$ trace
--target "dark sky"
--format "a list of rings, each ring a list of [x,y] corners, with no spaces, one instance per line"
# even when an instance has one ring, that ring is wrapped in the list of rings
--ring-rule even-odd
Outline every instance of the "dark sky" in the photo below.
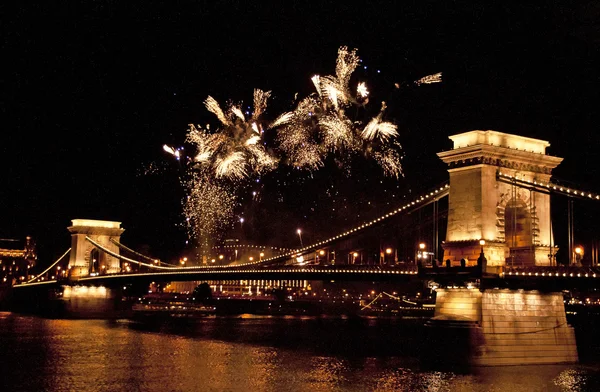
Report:
[[[179,252],[186,237],[180,228],[182,192],[174,169],[156,177],[142,174],[151,163],[169,166],[161,145],[183,143],[188,123],[212,120],[201,103],[210,94],[222,103],[229,99],[250,101],[253,88],[273,91],[271,106],[286,111],[295,93],[309,94],[312,74],[332,74],[338,47],[355,48],[366,66],[360,74],[372,88],[374,98],[388,101],[388,118],[398,124],[404,152],[404,177],[397,181],[396,191],[421,191],[448,178],[435,153],[450,148],[449,135],[475,129],[490,129],[549,140],[549,153],[566,158],[555,172],[557,177],[593,191],[599,191],[600,161],[597,157],[600,92],[600,8],[596,2],[546,1],[537,6],[443,1],[380,2],[289,1],[285,2],[215,1],[168,2],[92,1],[1,6],[2,90],[1,110],[3,134],[0,152],[3,173],[0,188],[0,238],[22,238],[29,234],[37,240],[41,258],[54,258],[71,244],[66,228],[74,218],[118,220],[126,230],[122,241],[134,247],[146,244],[154,254],[165,257]],[[408,81],[442,70],[444,83],[395,92],[393,82]],[[313,192],[311,185],[304,183],[303,192]]]

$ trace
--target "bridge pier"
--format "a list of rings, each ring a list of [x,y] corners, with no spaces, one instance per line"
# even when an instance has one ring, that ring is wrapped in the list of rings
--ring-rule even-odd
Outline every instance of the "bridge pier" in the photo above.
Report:
[[[61,295],[57,298],[61,303],[60,309],[67,318],[113,318],[119,316],[121,309],[120,305],[122,297],[122,293],[119,289],[101,286],[61,286]]]
[[[501,289],[490,289],[446,288],[437,290],[436,307],[433,319],[428,323],[431,347],[427,354],[435,362],[444,363],[449,361],[461,365],[486,366],[573,363],[579,362],[574,330],[567,322],[562,293]]]
[[[28,287],[28,286],[12,288],[11,300],[7,310],[19,313],[29,313],[51,318],[84,319],[112,319],[126,317],[130,310],[131,303],[125,294],[130,292],[132,288],[115,287],[72,285],[56,283],[51,285],[39,285]]]

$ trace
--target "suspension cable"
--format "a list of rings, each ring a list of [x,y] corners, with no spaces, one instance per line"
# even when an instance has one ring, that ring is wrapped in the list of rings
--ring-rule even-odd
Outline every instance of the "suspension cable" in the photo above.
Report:
[[[64,258],[71,250],[71,248],[69,248],[69,249],[44,271],[33,278],[27,281],[26,283],[30,283],[35,280],[37,279],[46,273],[50,270]]]
[[[368,304],[362,308],[361,307],[361,311],[369,307],[378,299],[382,296],[382,293],[379,294]]]
[[[151,264],[144,263],[118,254],[104,247],[91,239],[90,237],[86,236],[86,240],[91,243],[99,249],[120,260],[121,260],[137,264],[141,266],[145,266],[151,268],[167,270],[172,270],[178,268],[172,267],[166,267],[158,266]]]
[[[159,264],[176,267],[175,266],[175,265],[161,261],[160,259],[153,259],[128,247],[110,237],[110,241],[114,244],[121,248],[126,250],[136,255],[145,259],[153,262],[153,263],[157,261],[160,263]]]

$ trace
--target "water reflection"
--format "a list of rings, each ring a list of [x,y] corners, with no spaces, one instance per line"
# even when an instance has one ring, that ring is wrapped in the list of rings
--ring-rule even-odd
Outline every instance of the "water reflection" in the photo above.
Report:
[[[467,374],[423,370],[416,359],[420,342],[417,327],[392,321],[297,318],[212,318],[193,323],[161,323],[150,325],[133,324],[125,320],[114,322],[98,320],[52,320],[0,312],[0,377],[5,391],[302,391],[579,391],[600,391],[600,366],[594,364],[482,368]]]

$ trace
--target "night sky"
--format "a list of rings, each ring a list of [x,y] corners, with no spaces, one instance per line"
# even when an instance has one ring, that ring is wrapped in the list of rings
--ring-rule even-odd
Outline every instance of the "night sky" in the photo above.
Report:
[[[224,103],[229,99],[251,103],[253,88],[273,91],[267,116],[290,110],[294,95],[312,93],[311,75],[333,74],[338,47],[356,48],[363,65],[354,75],[368,84],[374,108],[382,101],[388,102],[387,120],[397,123],[404,155],[404,178],[388,179],[370,162],[355,162],[350,171],[328,168],[311,175],[284,168],[248,189],[239,212],[249,222],[240,235],[251,241],[280,246],[297,246],[296,227],[303,227],[307,243],[369,218],[447,179],[447,172],[435,153],[452,147],[447,136],[475,129],[491,129],[550,141],[549,153],[566,158],[554,173],[558,180],[600,193],[599,131],[600,7],[596,2],[551,1],[532,5],[474,5],[469,2],[362,2],[355,4],[327,1],[250,2],[246,1],[144,2],[89,1],[82,4],[2,5],[2,123],[0,205],[0,238],[22,238],[29,234],[37,241],[41,262],[48,263],[71,245],[67,228],[75,218],[117,220],[126,229],[122,242],[164,258],[176,257],[185,245],[181,201],[184,194],[179,184],[177,163],[163,152],[162,144],[183,145],[188,123],[218,123],[201,103],[210,95]],[[443,72],[443,83],[396,90],[393,83],[411,81],[436,72]],[[335,183],[337,196],[323,196],[325,187]],[[258,189],[261,198],[253,201],[249,195]]]

